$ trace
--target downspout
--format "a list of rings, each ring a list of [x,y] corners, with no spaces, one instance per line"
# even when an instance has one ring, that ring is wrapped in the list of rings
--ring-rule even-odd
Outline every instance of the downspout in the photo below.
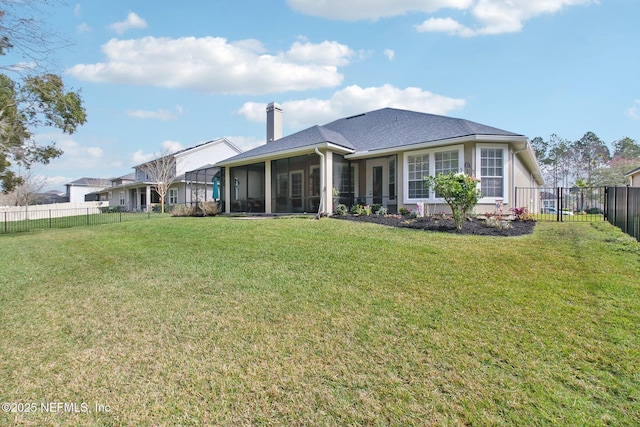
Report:
[[[324,209],[325,189],[325,156],[321,153],[317,147],[315,149],[316,154],[320,156],[321,161],[320,174],[320,200],[317,214],[315,219],[320,219]]]
[[[511,179],[512,185],[511,187],[513,192],[510,204],[511,203],[513,204],[512,208],[516,208],[519,206],[515,206],[516,191],[515,180],[515,158],[516,154],[518,154],[528,149],[529,147],[529,139],[527,138],[525,142],[525,146],[522,149],[518,150],[512,152],[511,173]]]

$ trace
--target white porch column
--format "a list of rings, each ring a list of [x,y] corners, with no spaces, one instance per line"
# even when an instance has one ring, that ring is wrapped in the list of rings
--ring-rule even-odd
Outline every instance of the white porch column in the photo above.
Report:
[[[333,154],[330,150],[325,153],[325,163],[324,167],[325,175],[324,177],[325,181],[324,185],[325,189],[325,193],[324,197],[325,201],[324,206],[324,213],[328,214],[333,212]]]
[[[146,187],[146,206],[147,212],[150,212],[152,210],[150,209],[151,203],[151,187],[152,186],[148,185]]]
[[[271,180],[271,161],[266,160],[265,163],[265,177],[264,181],[265,189],[265,213],[272,213],[272,204],[271,187],[272,189]]]

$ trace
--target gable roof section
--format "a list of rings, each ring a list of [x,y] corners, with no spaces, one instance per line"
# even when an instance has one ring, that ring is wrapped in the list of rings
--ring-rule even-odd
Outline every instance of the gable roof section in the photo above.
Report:
[[[363,151],[371,151],[401,147],[424,143],[476,135],[484,135],[514,137],[523,137],[521,135],[462,119],[390,108],[386,108],[367,113],[337,120],[326,125],[324,127],[340,133],[356,147],[358,152]]]
[[[317,125],[258,147],[218,163],[220,165],[228,164],[247,159],[258,159],[298,149],[309,148],[325,143],[334,144],[354,153],[365,152],[406,147],[413,145],[478,135],[521,138],[525,138],[523,135],[480,124],[468,120],[391,108],[385,108],[333,121],[322,126]]]
[[[355,151],[355,147],[341,134],[335,131],[317,125],[260,146],[218,163],[219,164],[251,158],[258,158],[281,152],[287,152],[302,148],[315,146],[325,143],[330,143],[344,148],[350,151]]]
[[[85,177],[78,179],[65,185],[69,186],[75,186],[96,187],[105,187],[111,184],[109,179],[95,178],[90,178]]]

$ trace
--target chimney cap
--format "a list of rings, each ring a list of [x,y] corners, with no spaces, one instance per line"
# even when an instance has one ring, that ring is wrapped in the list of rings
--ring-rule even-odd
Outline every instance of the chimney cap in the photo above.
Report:
[[[268,111],[275,110],[273,109],[277,110],[282,111],[282,106],[275,102],[270,102],[267,106],[266,110]]]

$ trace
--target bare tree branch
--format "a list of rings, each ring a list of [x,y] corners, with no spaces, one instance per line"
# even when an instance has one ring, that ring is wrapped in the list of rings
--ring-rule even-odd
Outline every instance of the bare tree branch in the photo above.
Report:
[[[168,150],[164,150],[153,160],[139,166],[140,169],[145,172],[148,178],[152,183],[152,188],[159,194],[161,205],[161,212],[164,213],[165,198],[171,186],[174,182],[176,177],[176,160],[174,154],[169,152]]]

